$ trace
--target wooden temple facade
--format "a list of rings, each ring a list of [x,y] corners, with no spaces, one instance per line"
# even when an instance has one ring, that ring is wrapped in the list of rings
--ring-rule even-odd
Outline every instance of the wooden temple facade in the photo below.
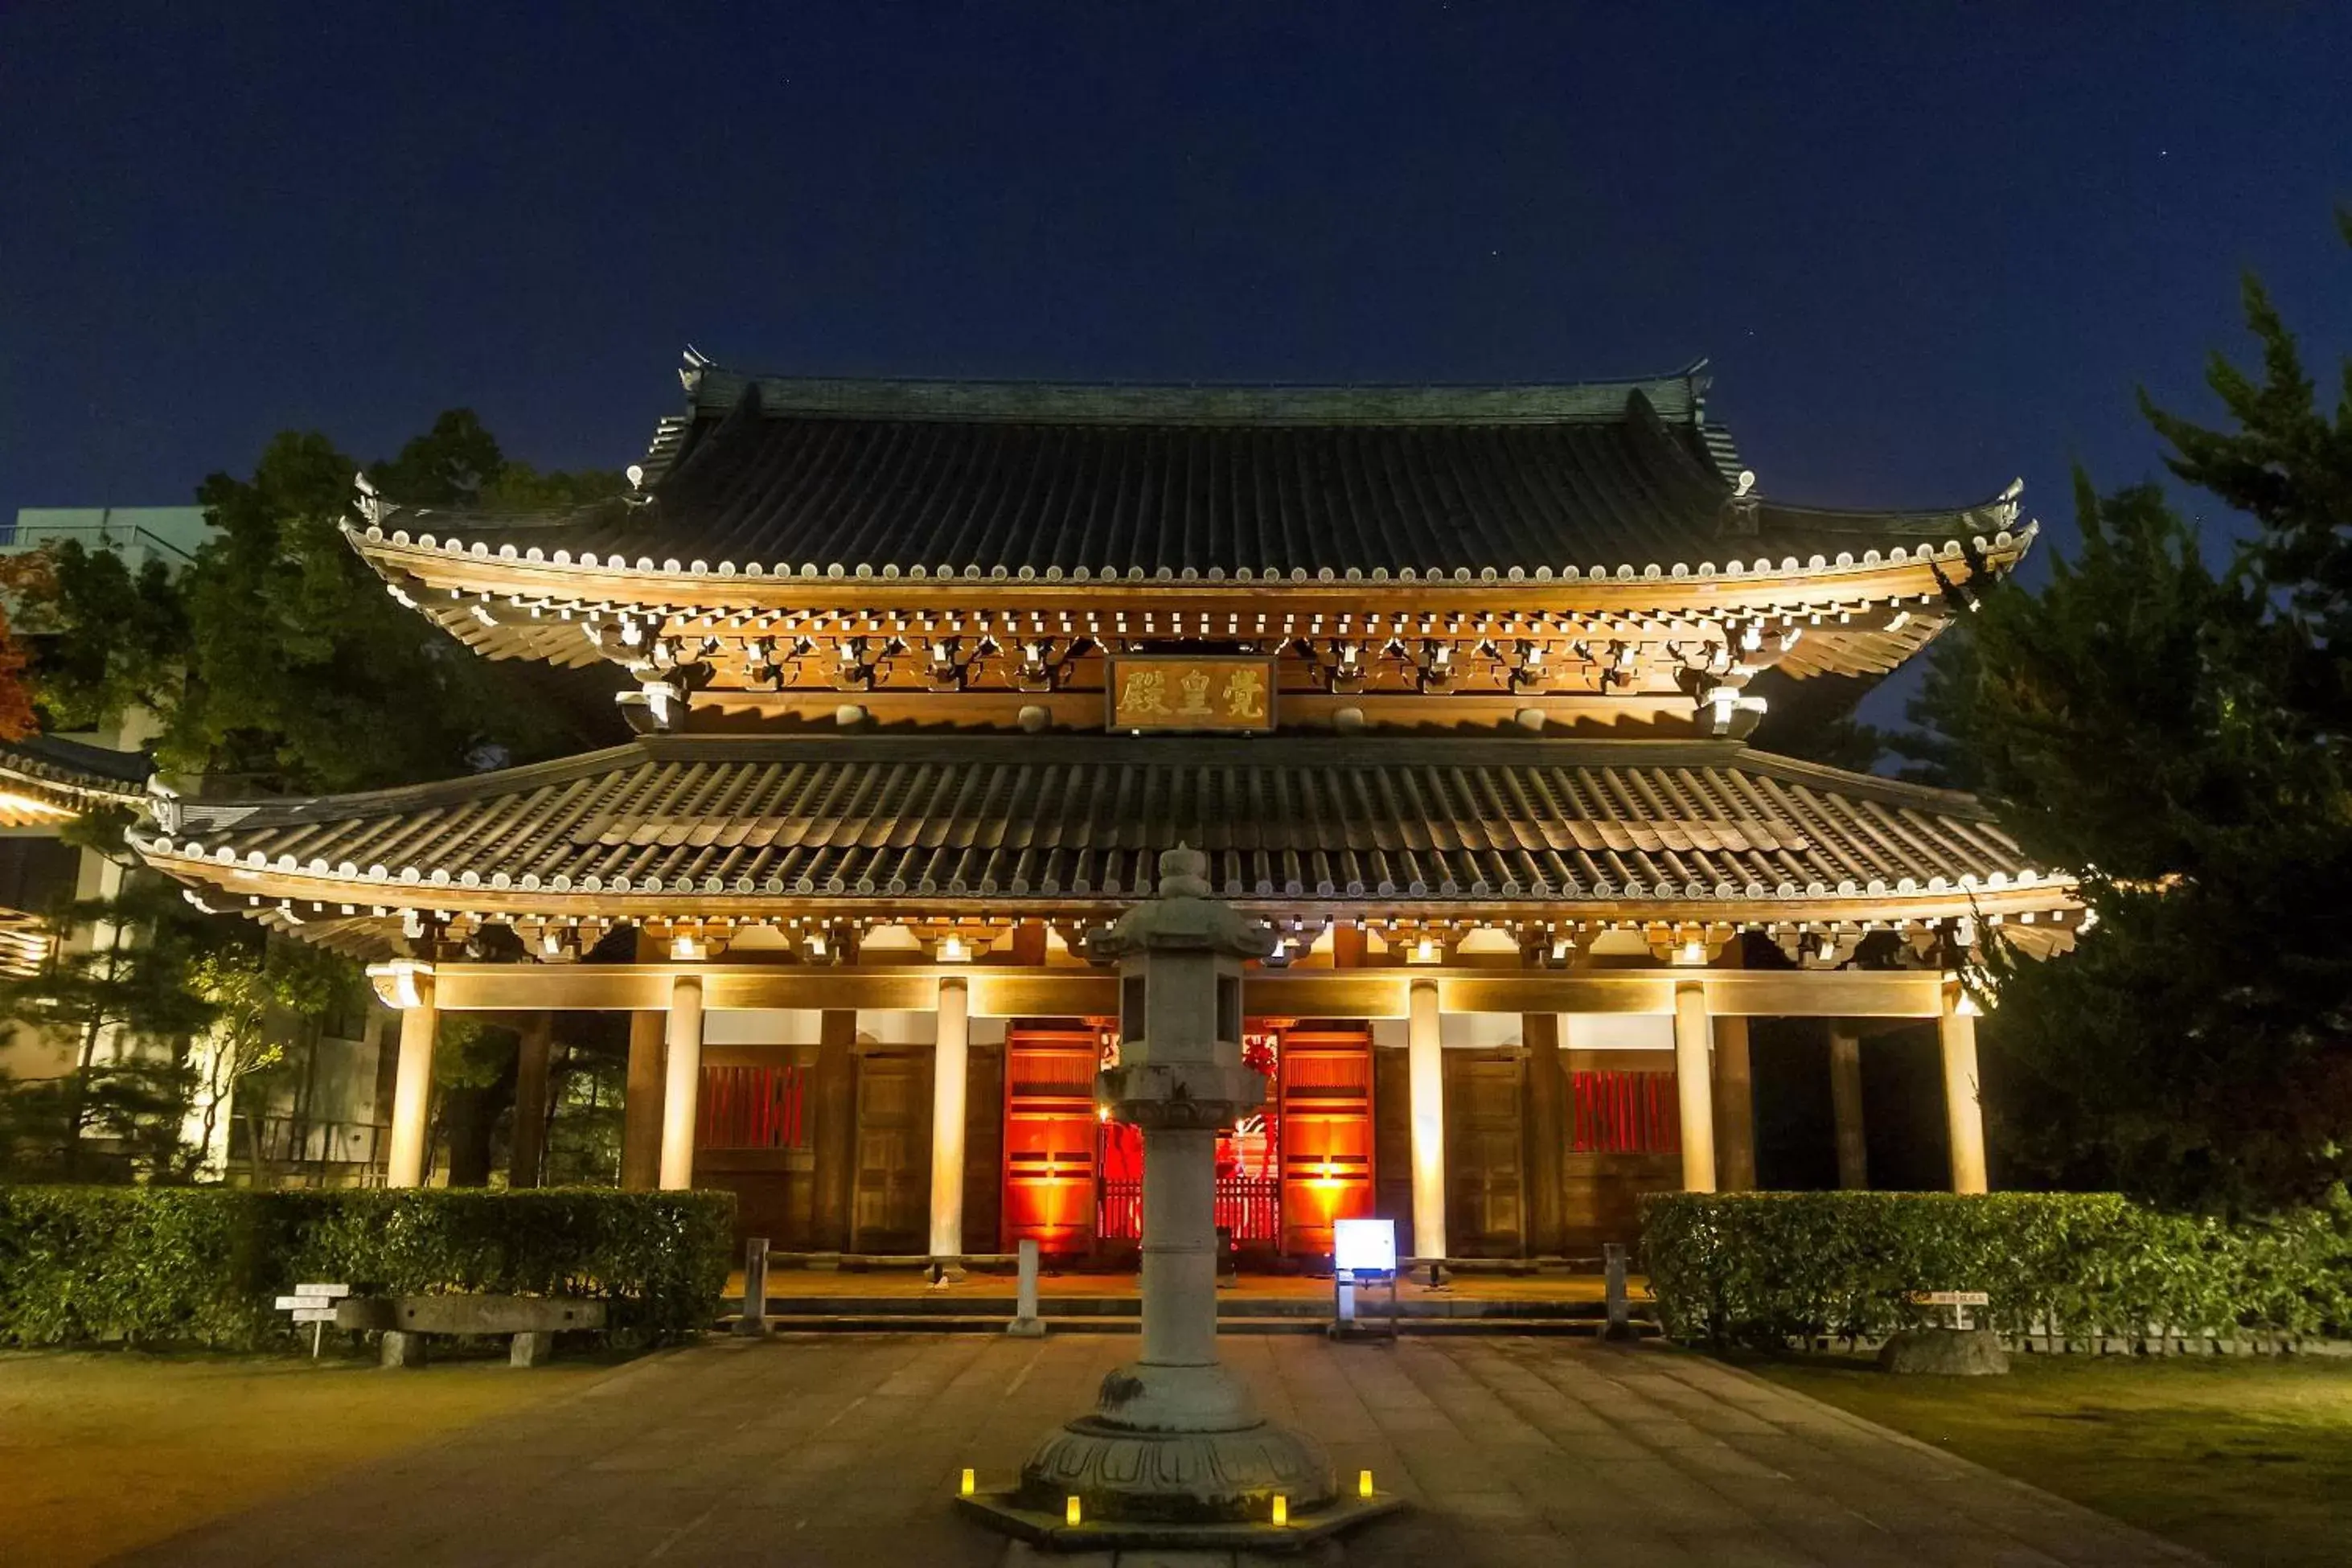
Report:
[[[743,377],[689,356],[685,412],[663,424],[627,498],[560,514],[505,516],[393,509],[362,489],[349,536],[392,594],[485,656],[613,666],[636,740],[594,754],[410,788],[321,799],[159,799],[140,850],[203,901],[371,958],[381,996],[404,1011],[388,1179],[421,1179],[437,1016],[623,1009],[633,1017],[625,1180],[736,1189],[748,1229],[787,1249],[961,1258],[1037,1238],[1050,1252],[1098,1255],[1133,1243],[1140,1153],[1094,1106],[1094,1074],[1118,1049],[1116,979],[1087,960],[1087,934],[1151,891],[1157,855],[1181,842],[1204,851],[1220,893],[1276,927],[1281,945],[1245,982],[1251,1059],[1269,1077],[1268,1103],[1221,1147],[1218,1213],[1241,1245],[1302,1257],[1327,1250],[1334,1216],[1391,1215],[1416,1258],[1553,1254],[1629,1234],[1639,1192],[1754,1184],[1749,1021],[1831,1019],[1843,1173],[1860,1182],[1855,1063],[1865,1035],[1916,1022],[1937,1031],[1955,1188],[1986,1184],[1970,1002],[1955,977],[1973,944],[2066,945],[2076,913],[2065,877],[2032,865],[1969,799],[1774,756],[1746,742],[1770,704],[1850,697],[1916,651],[2030,544],[2012,488],[1976,506],[1926,512],[1837,512],[1770,500],[1707,414],[1702,368],[1645,381],[1508,387],[1224,388],[838,382]]]

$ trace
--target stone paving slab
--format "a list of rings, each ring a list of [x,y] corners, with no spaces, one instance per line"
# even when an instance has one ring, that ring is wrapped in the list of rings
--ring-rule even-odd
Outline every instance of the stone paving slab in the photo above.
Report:
[[[312,1493],[220,1521],[121,1561],[181,1566],[436,1564],[460,1568],[779,1563],[799,1568],[985,1568],[1079,1559],[1027,1556],[956,1517],[949,1500],[961,1466],[1003,1482],[1045,1429],[1089,1406],[1101,1374],[1137,1351],[1131,1336],[908,1336],[721,1340],[635,1363],[581,1391],[334,1478]],[[1331,1344],[1318,1340],[1234,1337],[1222,1348],[1269,1412],[1321,1436],[1348,1480],[1363,1467],[1412,1506],[1351,1536],[1339,1561],[1366,1568],[1438,1568],[1927,1565],[2103,1568],[2205,1561],[2096,1514],[1707,1359],[1660,1347],[1530,1338]],[[1114,1568],[1160,1561],[1131,1553]],[[1289,1561],[1331,1568],[1323,1553]]]

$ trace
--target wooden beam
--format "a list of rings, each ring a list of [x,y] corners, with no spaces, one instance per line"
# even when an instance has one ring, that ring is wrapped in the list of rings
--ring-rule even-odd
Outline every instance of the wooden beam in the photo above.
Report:
[[[1116,977],[1092,970],[993,965],[901,964],[873,968],[710,963],[649,963],[583,965],[445,963],[438,965],[438,1005],[443,1011],[573,1010],[658,1011],[667,1006],[671,976],[685,972],[704,976],[707,1009],[929,1010],[940,978],[964,976],[971,982],[972,1014],[979,1016],[1079,1016],[1116,1012]],[[1254,1013],[1293,1016],[1405,1017],[1411,981],[1434,980],[1444,1012],[1672,1014],[1676,972],[1668,969],[1501,972],[1436,966],[1255,971],[1245,980],[1247,1005]],[[1942,1011],[1939,974],[1931,971],[1710,971],[1701,975],[1710,1016],[1872,1018],[1936,1018]]]

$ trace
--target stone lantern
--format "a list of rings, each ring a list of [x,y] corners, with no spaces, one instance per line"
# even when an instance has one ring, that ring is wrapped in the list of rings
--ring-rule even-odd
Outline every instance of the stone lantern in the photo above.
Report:
[[[1119,967],[1121,1031],[1118,1064],[1099,1075],[1097,1097],[1114,1117],[1140,1128],[1144,1145],[1140,1356],[1104,1378],[1095,1410],[1045,1436],[1025,1462],[1018,1489],[972,1502],[992,1523],[1057,1547],[1168,1544],[1321,1535],[1394,1506],[1392,1499],[1338,1498],[1329,1458],[1313,1438],[1267,1422],[1216,1355],[1215,1143],[1219,1131],[1264,1101],[1265,1080],[1243,1062],[1242,963],[1272,951],[1271,931],[1210,897],[1205,856],[1182,847],[1160,856],[1158,897],[1135,908],[1090,946]],[[1060,1529],[1075,1497],[1084,1526]],[[1274,1524],[1277,1497],[1288,1522]]]

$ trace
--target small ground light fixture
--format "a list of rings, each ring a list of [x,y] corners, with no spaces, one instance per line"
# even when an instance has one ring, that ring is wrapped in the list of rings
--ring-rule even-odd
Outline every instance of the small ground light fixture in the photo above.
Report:
[[[975,1470],[971,1468],[963,1468],[961,1472],[959,1490],[961,1496],[967,1497],[974,1495],[976,1485]]]
[[[1066,1500],[1066,1524],[1069,1526],[1079,1526],[1082,1521],[1082,1509],[1080,1497],[1076,1494],[1068,1494]]]
[[[1373,1472],[1368,1468],[1360,1469],[1358,1480],[1359,1497],[1370,1500],[1374,1494]]]
[[[1280,1527],[1286,1526],[1288,1522],[1287,1499],[1286,1494],[1274,1494],[1272,1500],[1271,1522],[1274,1526]]]

